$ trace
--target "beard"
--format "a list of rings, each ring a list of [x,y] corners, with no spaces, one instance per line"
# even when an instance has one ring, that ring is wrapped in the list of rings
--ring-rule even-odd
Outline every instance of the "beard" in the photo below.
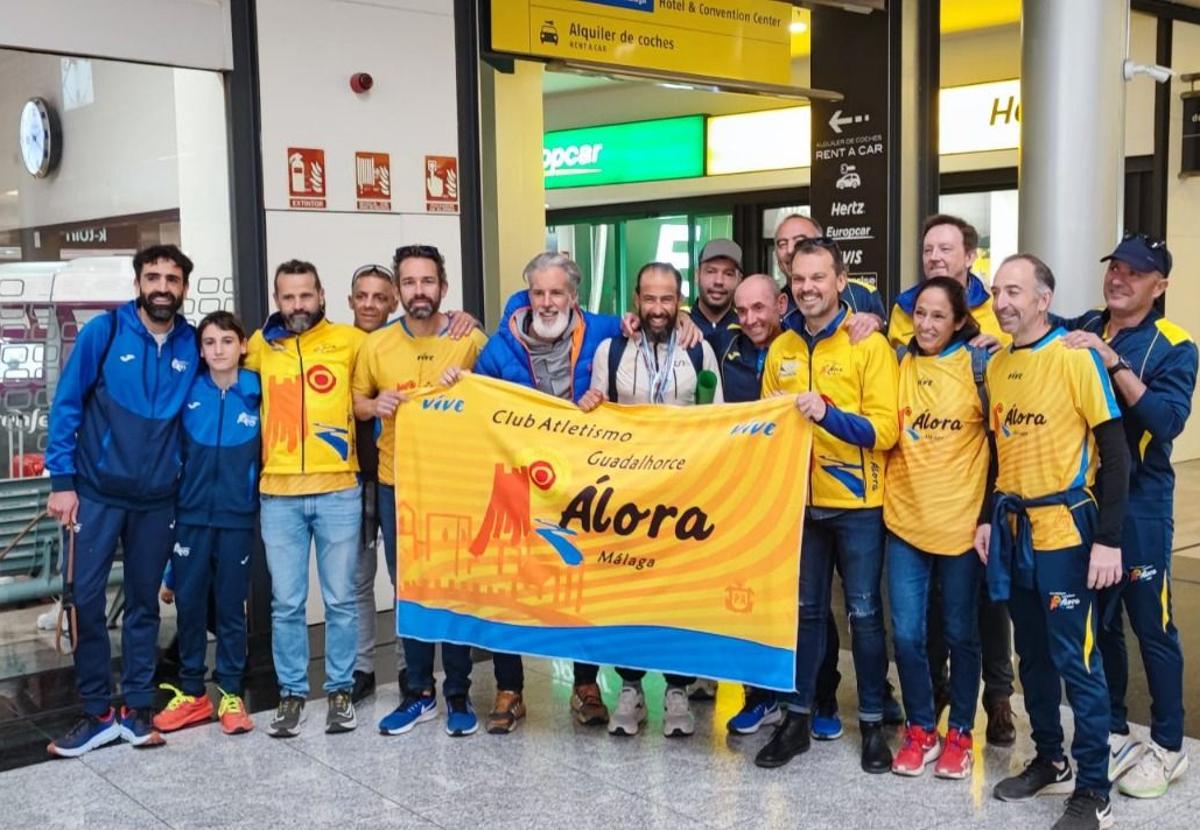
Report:
[[[551,320],[547,320],[535,311],[532,315],[531,324],[532,331],[538,338],[548,341],[556,341],[565,333],[570,321],[570,312],[560,312]]]
[[[149,294],[141,293],[138,298],[138,305],[155,322],[164,323],[172,320],[183,304],[183,299],[166,292],[154,292]],[[153,302],[160,298],[165,298],[171,301],[168,305],[161,305]]]
[[[651,326],[651,318],[644,317],[640,317],[641,329],[652,343],[663,343],[668,342],[674,330],[675,322],[673,318],[669,317],[666,318],[667,325],[660,330]]]
[[[289,331],[295,334],[301,334],[310,329],[318,323],[324,318],[325,309],[323,304],[316,312],[312,313],[305,311],[298,311],[288,315],[283,315],[286,326]]]
[[[413,318],[417,320],[425,320],[430,318],[439,312],[440,303],[423,296],[413,297],[408,303],[402,303],[405,313]]]

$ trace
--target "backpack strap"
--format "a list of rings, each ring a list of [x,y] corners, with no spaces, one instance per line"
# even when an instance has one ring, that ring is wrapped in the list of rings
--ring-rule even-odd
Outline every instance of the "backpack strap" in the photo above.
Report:
[[[117,309],[111,309],[104,314],[109,318],[109,329],[106,342],[99,359],[96,377],[82,396],[81,409],[89,402],[102,378],[104,366],[114,341],[118,323]]]
[[[617,382],[617,374],[619,366],[628,342],[622,334],[610,339],[610,346],[608,356],[608,400],[614,403],[618,401]]]
[[[987,420],[990,407],[986,384],[986,371],[990,355],[987,349],[967,345],[971,358],[971,362],[974,382],[982,404],[985,421]]]

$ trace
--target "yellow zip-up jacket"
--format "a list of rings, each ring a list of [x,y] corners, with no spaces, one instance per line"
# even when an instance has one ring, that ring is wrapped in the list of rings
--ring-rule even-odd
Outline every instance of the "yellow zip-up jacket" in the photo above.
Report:
[[[982,333],[996,337],[1003,346],[1011,345],[1011,337],[1001,329],[994,311],[991,295],[987,287],[979,277],[972,273],[967,276],[966,297],[968,306]],[[894,349],[907,348],[914,335],[913,314],[920,283],[899,294],[889,316],[888,339]]]
[[[353,473],[359,471],[355,447],[355,422],[352,409],[352,375],[357,356],[366,334],[352,326],[322,320],[298,337],[286,329],[279,315],[274,313],[249,342],[245,367],[260,373],[262,393],[261,420],[264,476],[330,473]]]
[[[764,369],[762,387],[763,398],[778,392],[795,394],[810,391],[820,392],[829,407],[825,417],[814,431],[809,493],[810,504],[815,507],[846,509],[881,507],[882,503],[887,450],[895,445],[899,431],[897,410],[898,372],[896,357],[882,334],[876,333],[852,346],[846,324],[849,315],[844,306],[838,317],[816,336],[807,337],[790,330],[779,336],[770,347]]]

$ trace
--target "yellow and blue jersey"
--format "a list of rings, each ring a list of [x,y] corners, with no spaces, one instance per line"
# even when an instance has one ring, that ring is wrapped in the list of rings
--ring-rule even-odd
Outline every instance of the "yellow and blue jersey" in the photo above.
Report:
[[[1147,388],[1136,404],[1129,406],[1120,400],[1124,428],[1132,462],[1127,514],[1134,517],[1167,518],[1173,516],[1175,475],[1171,460],[1173,441],[1182,431],[1190,413],[1197,375],[1198,349],[1189,333],[1153,309],[1138,326],[1123,329],[1111,338],[1107,331],[1109,316],[1103,309],[1090,311],[1078,318],[1061,321],[1065,328],[1086,330],[1101,336],[1124,359]]]
[[[876,333],[852,346],[846,324],[850,309],[844,305],[836,318],[816,336],[787,330],[772,343],[767,355],[762,384],[763,398],[779,392],[794,394],[817,390],[829,406],[825,417],[814,431],[809,497],[811,506],[826,508],[870,508],[882,506],[887,451],[896,443],[898,431],[897,410],[897,365],[895,355],[881,334]]]
[[[998,464],[997,490],[1027,499],[1093,487],[1097,463],[1094,428],[1121,415],[1107,372],[1097,354],[1087,349],[1071,349],[1064,345],[1065,330],[1056,327],[1030,346],[1004,348],[992,358],[986,374],[992,428],[995,435]],[[1035,550],[1055,550],[1077,546],[1083,542],[1068,506],[1054,505],[1028,508]]]
[[[966,294],[967,304],[982,333],[996,337],[1005,347],[1011,343],[1011,337],[1001,329],[993,307],[992,297],[987,287],[979,277],[969,273]],[[887,331],[887,337],[893,348],[899,349],[907,346],[914,335],[913,316],[917,296],[920,286],[920,282],[900,294],[897,298],[892,310]]]
[[[368,335],[358,355],[354,370],[352,389],[355,394],[370,398],[385,390],[410,391],[438,384],[445,370],[452,367],[471,369],[488,341],[482,331],[474,328],[468,336],[455,340],[446,335],[447,328],[433,336],[416,337],[411,334],[404,319],[400,319]],[[394,418],[380,418],[381,428],[377,436],[379,454],[378,477],[381,484],[394,485],[395,434]]]
[[[920,550],[932,554],[957,555],[970,550],[986,491],[990,453],[987,437],[987,418],[976,381],[975,363],[981,360],[967,343],[958,340],[938,355],[919,355],[910,350],[900,362],[898,403],[899,437],[888,457],[884,495],[884,520],[889,531]],[[953,478],[947,478],[947,470],[954,470]]]

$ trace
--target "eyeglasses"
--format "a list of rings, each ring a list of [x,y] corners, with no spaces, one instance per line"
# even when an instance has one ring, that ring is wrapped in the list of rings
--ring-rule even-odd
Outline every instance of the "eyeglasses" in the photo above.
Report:
[[[827,236],[821,236],[803,236],[798,238],[796,242],[796,247],[806,244],[813,244],[829,250],[834,253],[835,257],[841,257],[841,252],[837,241]]]
[[[408,245],[395,248],[394,261],[398,263],[408,258],[422,258],[431,259],[438,262],[442,262],[442,256],[437,247],[429,245]]]
[[[394,273],[390,268],[379,264],[366,264],[355,270],[352,275],[352,282],[356,280],[360,277],[372,274],[378,274],[393,282],[395,281]]]
[[[1143,232],[1132,232],[1126,231],[1121,242],[1137,239],[1145,243],[1152,250],[1164,249],[1167,242],[1163,239],[1156,239]]]

